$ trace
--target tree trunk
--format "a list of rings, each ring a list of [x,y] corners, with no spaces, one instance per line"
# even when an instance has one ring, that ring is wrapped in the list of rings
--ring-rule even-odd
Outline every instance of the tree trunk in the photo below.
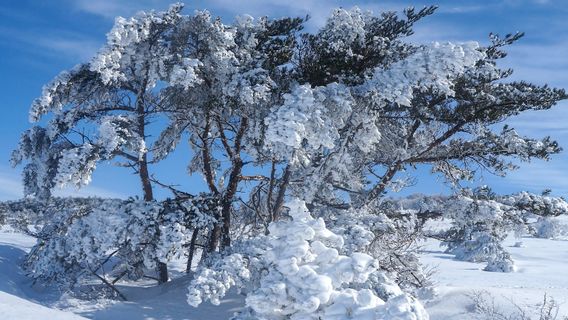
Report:
[[[188,259],[186,267],[186,273],[190,273],[191,271],[192,264],[195,251],[196,242],[199,231],[199,228],[195,228],[192,234],[189,249]]]
[[[398,171],[402,169],[403,166],[402,161],[398,161],[390,167],[386,172],[380,181],[369,193],[367,197],[367,201],[364,203],[366,204],[382,195],[384,192],[387,186],[392,180]]]
[[[221,248],[229,247],[231,242],[230,235],[231,214],[233,199],[235,195],[236,195],[241,177],[242,169],[244,164],[240,156],[242,141],[245,132],[248,127],[248,119],[244,116],[241,120],[240,127],[234,139],[234,146],[231,158],[232,166],[228,184],[223,193],[222,200],[222,206],[220,222],[216,223],[212,230],[208,247],[208,251],[211,252],[215,251],[221,243]],[[219,130],[223,130],[223,128],[219,128]]]
[[[143,197],[145,201],[152,201],[154,200],[152,187],[149,174],[146,153],[141,158],[139,162],[139,175],[141,179],[143,190]],[[168,275],[168,269],[167,264],[157,261],[157,265],[158,281],[161,284],[167,282],[169,278]],[[158,226],[156,231],[159,236],[160,231]]]
[[[233,199],[238,189],[238,185],[239,183],[243,165],[243,161],[239,158],[233,162],[233,169],[230,175],[229,184],[225,193],[222,206],[222,235],[221,244],[223,248],[230,246],[230,233],[231,215],[232,205]]]
[[[220,243],[222,248],[230,246],[230,234],[231,214],[233,198],[237,192],[243,165],[242,160],[239,159],[233,162],[233,166],[227,187],[223,195],[221,206],[222,206],[219,222],[215,224],[212,230],[208,246],[208,251],[213,252],[218,248]]]
[[[143,153],[138,162],[138,171],[142,186],[143,192],[143,197],[144,201],[154,201],[153,191],[148,168],[147,154]],[[136,105],[137,103],[138,123],[138,134],[144,139],[146,138],[145,131],[146,122],[144,106],[144,97],[145,83],[137,98]],[[157,265],[158,281],[160,284],[168,281],[168,271],[167,264],[157,261]],[[159,236],[160,232],[158,226],[156,231]]]
[[[152,187],[149,174],[147,162],[147,156],[145,153],[141,158],[139,162],[139,175],[141,180],[143,191],[143,195],[144,201],[152,201],[154,200]]]
[[[286,190],[288,185],[290,181],[291,171],[290,164],[288,164],[285,169],[279,189],[275,203],[272,213],[272,221],[276,221],[279,219],[281,211],[283,207],[285,194],[286,194]]]

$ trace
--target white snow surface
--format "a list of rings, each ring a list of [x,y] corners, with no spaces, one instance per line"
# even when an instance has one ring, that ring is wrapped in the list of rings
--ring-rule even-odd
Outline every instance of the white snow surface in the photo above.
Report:
[[[568,315],[568,277],[565,276],[568,264],[568,241],[530,238],[517,239],[511,236],[503,243],[516,263],[517,271],[511,273],[489,272],[483,271],[485,264],[453,260],[453,255],[445,254],[436,241],[430,240],[424,244],[422,256],[423,263],[436,269],[435,278],[437,295],[429,300],[422,300],[432,320],[477,319],[472,313],[473,301],[467,296],[475,292],[487,291],[495,300],[498,307],[506,312],[515,312],[516,304],[529,312],[537,313],[545,293],[559,304],[560,315]],[[42,288],[32,285],[18,265],[25,253],[34,243],[34,239],[4,228],[0,233],[0,319],[161,319],[214,320],[229,319],[244,303],[244,298],[234,293],[222,300],[218,307],[205,302],[197,309],[188,305],[186,301],[187,279],[183,277],[160,287],[152,287],[150,282],[147,287],[119,286],[130,301],[122,302],[105,300],[85,301],[63,295],[50,288]],[[522,242],[522,246],[514,246],[518,242]]]
[[[516,264],[516,271],[509,273],[482,271],[487,263],[475,263],[455,260],[452,255],[444,253],[438,242],[434,240],[430,240],[425,243],[421,260],[424,264],[437,269],[434,279],[436,284],[437,295],[434,299],[424,302],[432,320],[445,320],[470,319],[473,306],[473,301],[467,297],[475,292],[488,292],[491,296],[486,296],[490,302],[494,298],[500,310],[510,313],[516,312],[516,305],[521,307],[535,319],[541,306],[544,294],[554,299],[559,304],[559,315],[568,315],[568,279],[565,275],[568,268],[568,240],[555,240],[524,237],[520,239],[510,236],[504,242],[504,246],[511,255]],[[523,242],[520,247],[514,246],[518,242]]]

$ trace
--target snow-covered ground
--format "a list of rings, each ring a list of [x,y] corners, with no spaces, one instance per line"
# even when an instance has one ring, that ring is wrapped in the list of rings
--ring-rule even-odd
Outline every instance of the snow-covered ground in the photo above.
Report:
[[[478,264],[453,260],[452,256],[444,253],[435,240],[425,243],[422,258],[425,264],[436,269],[434,277],[437,284],[437,296],[425,303],[432,319],[472,319],[472,302],[470,295],[476,292],[488,292],[487,300],[495,299],[497,307],[507,312],[514,312],[518,306],[529,312],[538,312],[545,293],[556,300],[560,307],[560,314],[568,314],[568,278],[566,274],[568,267],[568,241],[527,238],[517,239],[511,237],[504,243],[516,262],[517,273],[495,273],[482,271],[484,264]],[[52,289],[35,287],[24,275],[19,267],[19,262],[35,240],[22,234],[5,231],[0,231],[0,319],[107,319],[187,319],[191,320],[226,319],[243,303],[242,298],[236,295],[224,300],[220,307],[204,304],[198,309],[191,308],[186,302],[187,279],[182,278],[161,287],[142,288],[138,287],[121,287],[130,302],[113,302],[106,300],[87,302],[61,295]],[[522,241],[522,247],[513,247],[517,241]]]
[[[445,254],[436,241],[429,241],[425,244],[422,259],[423,263],[436,269],[434,277],[437,284],[438,295],[434,300],[427,303],[427,308],[430,314],[431,319],[469,319],[465,315],[471,311],[473,303],[469,296],[476,292],[488,292],[491,296],[486,298],[489,302],[494,298],[499,309],[510,313],[516,311],[517,306],[523,308],[527,313],[539,311],[545,293],[559,304],[559,315],[568,315],[568,277],[566,273],[568,269],[568,241],[530,238],[517,239],[510,237],[503,243],[512,256],[518,271],[512,273],[484,272],[485,263],[474,263],[454,260],[452,255]],[[517,241],[522,241],[522,247],[514,246]]]

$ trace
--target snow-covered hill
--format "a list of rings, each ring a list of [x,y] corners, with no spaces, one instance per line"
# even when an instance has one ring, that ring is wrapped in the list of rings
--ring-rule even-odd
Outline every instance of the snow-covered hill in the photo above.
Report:
[[[432,319],[473,319],[473,302],[470,295],[483,292],[486,302],[495,301],[497,309],[507,313],[517,312],[519,306],[527,312],[538,312],[545,293],[556,300],[559,306],[560,314],[568,314],[568,279],[565,275],[568,264],[568,241],[536,239],[532,238],[515,239],[511,237],[505,243],[516,262],[517,272],[511,273],[494,273],[481,271],[485,265],[453,260],[451,255],[445,254],[436,241],[429,241],[425,244],[422,259],[425,264],[436,269],[434,277],[437,284],[437,296],[425,303]],[[49,288],[37,288],[24,275],[18,265],[25,253],[34,244],[34,239],[5,229],[0,234],[0,319],[110,319],[187,319],[191,320],[226,319],[243,304],[242,298],[235,294],[224,300],[220,306],[204,304],[198,309],[191,308],[186,302],[187,279],[181,278],[161,287],[125,287],[121,288],[130,301],[124,302],[101,300],[94,302],[87,302],[59,294]],[[517,241],[522,241],[522,246],[518,247],[514,246]]]

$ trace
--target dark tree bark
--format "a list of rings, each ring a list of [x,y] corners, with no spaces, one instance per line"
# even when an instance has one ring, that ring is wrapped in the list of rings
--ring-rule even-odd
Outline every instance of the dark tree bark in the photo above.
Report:
[[[277,221],[279,218],[283,207],[285,194],[287,189],[287,187],[290,181],[291,173],[291,169],[290,165],[287,165],[284,172],[279,188],[276,200],[274,206],[272,210],[272,218],[271,216],[272,221]]]
[[[197,237],[199,233],[199,228],[195,228],[192,234],[191,240],[190,241],[188,257],[186,268],[186,273],[190,273],[191,271],[192,264],[195,251]]]
[[[153,201],[154,199],[152,186],[148,168],[147,154],[145,152],[140,158],[138,162],[138,173],[141,181],[143,192],[143,197],[144,201]],[[142,139],[146,139],[145,131],[146,127],[145,93],[145,89],[147,84],[147,80],[143,82],[137,97],[136,104],[136,108],[138,116],[138,133]],[[169,281],[167,264],[157,261],[157,265],[158,281],[160,284]],[[158,227],[156,227],[158,236],[160,232]]]
[[[242,179],[242,169],[244,164],[240,156],[243,138],[248,126],[248,119],[243,116],[238,130],[236,133],[232,150],[228,153],[231,160],[231,170],[227,186],[222,194],[221,207],[222,205],[220,221],[214,225],[208,244],[208,251],[211,252],[215,251],[221,244],[221,249],[230,246],[231,241],[230,237],[231,215],[232,207],[234,198],[238,190],[239,183]],[[219,129],[220,131],[225,130],[218,121]],[[207,167],[205,173],[207,177]]]

